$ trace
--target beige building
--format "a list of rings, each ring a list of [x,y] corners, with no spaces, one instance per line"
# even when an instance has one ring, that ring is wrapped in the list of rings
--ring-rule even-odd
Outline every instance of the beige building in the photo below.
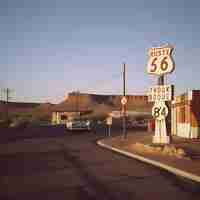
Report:
[[[76,118],[80,117],[80,112],[74,112],[66,111],[62,110],[64,111],[53,111],[52,114],[52,125],[65,124],[66,124],[67,120],[74,118]]]

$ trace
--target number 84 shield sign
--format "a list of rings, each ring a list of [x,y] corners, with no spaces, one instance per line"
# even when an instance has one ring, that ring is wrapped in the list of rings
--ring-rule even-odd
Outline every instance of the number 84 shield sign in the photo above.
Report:
[[[168,114],[168,109],[166,105],[165,106],[165,102],[159,101],[161,102],[155,102],[155,104],[152,109],[152,115],[155,119],[160,120],[162,120],[166,118]]]

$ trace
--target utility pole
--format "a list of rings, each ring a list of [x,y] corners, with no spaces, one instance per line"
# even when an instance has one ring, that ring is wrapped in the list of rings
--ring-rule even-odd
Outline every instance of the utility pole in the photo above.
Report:
[[[158,85],[164,85],[164,75],[162,75],[158,77]]]
[[[12,90],[8,88],[4,89],[3,88],[3,93],[4,93],[6,98],[5,99],[5,105],[6,109],[5,112],[6,120],[10,119],[9,118],[9,107],[8,109],[9,105],[8,107],[9,100],[11,99],[10,93],[11,95]]]
[[[1,88],[0,91],[0,100],[3,101],[3,93]]]
[[[79,115],[78,117],[80,120],[80,114],[79,111],[80,113],[79,108],[79,97],[80,93],[77,89],[76,94],[76,109],[77,115]],[[78,113],[79,113],[79,114],[78,114]]]
[[[124,62],[123,65],[123,98],[121,98],[125,100],[123,101],[125,102],[121,101],[122,105],[123,119],[123,136],[125,140],[127,136],[126,125],[126,105],[127,101],[126,96],[126,66]]]

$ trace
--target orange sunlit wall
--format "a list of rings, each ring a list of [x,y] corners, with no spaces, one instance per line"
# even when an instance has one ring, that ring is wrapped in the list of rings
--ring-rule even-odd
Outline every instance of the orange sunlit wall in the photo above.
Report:
[[[172,135],[175,135],[186,138],[199,138],[200,136],[200,105],[199,107],[200,101],[200,91],[198,90],[192,90],[192,91],[176,97],[172,104]]]

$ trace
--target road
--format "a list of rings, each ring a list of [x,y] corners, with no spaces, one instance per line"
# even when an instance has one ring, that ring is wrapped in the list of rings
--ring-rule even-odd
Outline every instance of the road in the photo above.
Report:
[[[35,129],[26,129],[8,136],[10,133],[1,140],[0,149],[0,199],[8,199],[13,200],[17,199],[40,200],[38,199],[59,200],[118,200],[135,199],[172,200],[179,199],[183,200],[190,199],[195,200],[200,199],[200,185],[175,176],[151,166],[104,149],[96,145],[96,140],[105,136],[105,130],[101,129],[95,133],[81,132],[72,133],[60,128],[43,127]]]

